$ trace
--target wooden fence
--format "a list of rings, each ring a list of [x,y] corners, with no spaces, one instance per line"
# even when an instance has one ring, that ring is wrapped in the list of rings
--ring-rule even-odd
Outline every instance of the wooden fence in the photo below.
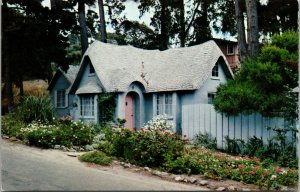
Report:
[[[225,136],[229,136],[230,139],[242,139],[245,141],[249,138],[255,136],[263,139],[264,143],[269,142],[267,141],[277,134],[272,130],[268,130],[267,127],[274,128],[282,128],[287,126],[287,122],[282,118],[277,117],[271,118],[262,117],[260,114],[243,115],[233,116],[228,116],[224,114],[215,112],[213,105],[207,104],[197,104],[193,105],[184,105],[182,108],[182,133],[187,136],[188,139],[193,140],[196,134],[202,133],[206,133],[210,134],[212,138],[216,137],[218,148],[225,148]],[[287,134],[288,138],[292,141],[292,134],[291,132]]]

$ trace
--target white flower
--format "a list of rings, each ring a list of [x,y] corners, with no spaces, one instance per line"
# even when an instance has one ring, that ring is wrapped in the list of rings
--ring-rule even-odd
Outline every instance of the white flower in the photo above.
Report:
[[[285,170],[281,170],[283,171],[279,174],[287,174],[287,171]]]
[[[277,176],[276,175],[272,175],[270,179],[271,180],[276,180]]]

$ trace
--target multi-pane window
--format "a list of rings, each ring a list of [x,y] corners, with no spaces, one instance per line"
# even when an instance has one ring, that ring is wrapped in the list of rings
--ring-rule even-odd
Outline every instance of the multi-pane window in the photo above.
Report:
[[[169,115],[167,116],[172,116],[172,94],[165,94],[165,114]]]
[[[213,93],[208,93],[208,104],[213,104],[214,98],[215,98],[215,94]]]
[[[157,94],[157,110],[156,108],[157,114],[156,112],[157,115],[164,114],[163,108],[164,104],[164,95],[163,94],[159,94],[158,96]]]
[[[218,77],[219,75],[219,73],[218,64],[217,64],[213,67],[212,72],[212,77]]]
[[[90,96],[81,96],[80,99],[80,112],[81,116],[94,116],[94,96],[88,95]]]
[[[228,44],[227,47],[227,55],[233,55],[234,53],[234,46],[232,44]]]
[[[61,107],[65,107],[66,105],[66,101],[65,90],[57,90],[56,101],[56,105],[58,108]]]
[[[157,101],[156,105],[157,103],[156,110],[156,115],[163,115],[172,116],[172,107],[173,103],[172,98],[172,94],[158,94],[157,97]]]

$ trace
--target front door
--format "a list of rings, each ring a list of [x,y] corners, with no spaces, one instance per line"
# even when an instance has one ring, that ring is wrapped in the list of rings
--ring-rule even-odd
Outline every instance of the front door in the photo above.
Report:
[[[125,118],[126,120],[125,127],[130,129],[134,128],[134,100],[132,95],[128,94],[126,95],[125,104]]]

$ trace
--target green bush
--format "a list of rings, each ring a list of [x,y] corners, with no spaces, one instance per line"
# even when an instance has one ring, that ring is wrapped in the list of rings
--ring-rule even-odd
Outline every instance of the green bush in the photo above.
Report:
[[[49,96],[26,96],[22,98],[22,101],[16,111],[16,114],[19,119],[26,124],[33,122],[33,121],[50,122],[52,121],[54,110],[52,106],[51,101]]]
[[[243,152],[244,155],[248,155],[249,156],[261,158],[265,157],[264,154],[264,146],[262,138],[259,138],[255,136],[249,138],[247,142],[245,144],[245,148]]]
[[[245,142],[243,140],[239,139],[230,139],[229,136],[225,136],[225,146],[226,144],[225,151],[228,153],[235,154],[239,154],[243,153],[244,148],[244,144]]]
[[[195,139],[194,144],[199,147],[203,146],[210,149],[217,149],[217,142],[216,138],[212,138],[208,133],[202,134],[203,133],[199,133],[195,135]]]
[[[113,159],[114,158],[106,156],[106,154],[102,152],[98,151],[92,151],[94,152],[89,152],[84,154],[80,156],[79,155],[79,160],[82,161],[86,162],[93,163],[106,166],[110,164]]]
[[[133,147],[133,137],[134,133],[127,129],[123,129],[120,131],[116,131],[113,135],[107,136],[110,137],[114,137],[108,139],[112,139],[112,154],[117,157],[121,157],[127,160],[131,160],[132,161],[134,159],[132,151]]]
[[[25,125],[22,122],[17,120],[14,113],[13,113],[5,115],[1,119],[1,132],[2,136],[4,134],[11,137],[19,137],[19,135],[20,129]]]
[[[112,155],[113,154],[112,152],[113,146],[110,142],[106,141],[100,141],[99,145],[98,143],[98,147],[97,149],[103,152],[108,155]]]
[[[254,136],[250,138],[246,141],[239,139],[231,139],[227,136],[225,136],[225,143],[226,145],[225,152],[233,154],[239,154],[247,156],[260,158],[262,161],[264,166],[267,167],[271,164],[277,164],[281,166],[292,168],[298,168],[298,161],[296,155],[296,146],[294,142],[288,141],[286,135],[289,129],[282,129],[276,128],[275,131],[276,135],[269,140],[267,144],[264,144],[262,138],[258,138]],[[293,131],[292,134],[296,134]],[[295,136],[293,136],[295,141]]]

